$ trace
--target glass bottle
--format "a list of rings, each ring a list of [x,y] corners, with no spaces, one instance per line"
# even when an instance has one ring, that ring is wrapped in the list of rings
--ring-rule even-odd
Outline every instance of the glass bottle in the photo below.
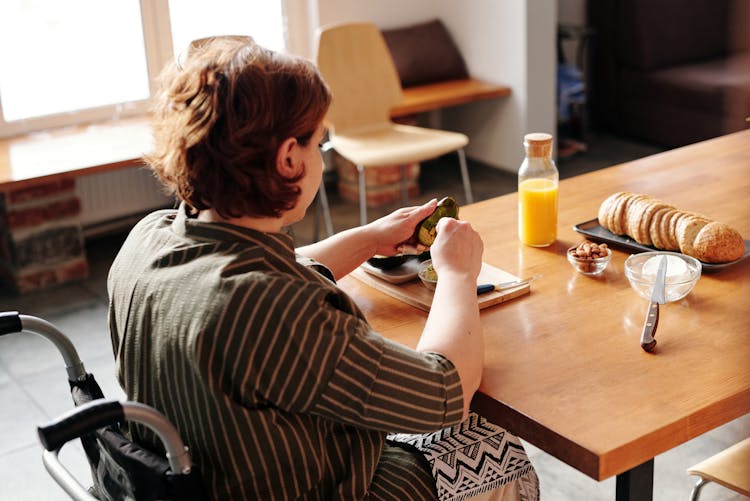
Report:
[[[537,247],[544,247],[554,243],[557,237],[558,201],[558,188],[559,176],[558,171],[551,157],[553,137],[546,133],[531,133],[524,136],[524,145],[526,156],[519,170],[518,177],[518,232],[520,241],[527,245]]]

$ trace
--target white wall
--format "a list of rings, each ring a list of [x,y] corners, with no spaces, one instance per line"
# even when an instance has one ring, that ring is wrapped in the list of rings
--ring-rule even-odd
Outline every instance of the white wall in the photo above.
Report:
[[[370,20],[382,28],[392,28],[437,18],[443,21],[454,38],[473,76],[511,86],[511,97],[470,104],[445,110],[443,124],[470,136],[467,155],[493,166],[515,172],[523,159],[522,137],[529,132],[555,132],[555,72],[556,56],[555,49],[557,14],[556,3],[548,0],[387,0],[307,0],[299,3],[287,0],[287,6],[306,11],[312,25],[307,31],[301,29],[294,40],[294,51],[311,57],[314,51],[314,33],[317,26],[346,21]]]

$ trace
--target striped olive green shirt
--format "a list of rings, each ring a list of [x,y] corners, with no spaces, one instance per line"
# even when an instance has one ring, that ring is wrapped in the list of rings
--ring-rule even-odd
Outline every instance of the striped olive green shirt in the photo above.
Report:
[[[178,210],[159,211],[145,218],[133,229],[112,266],[108,282],[110,302],[109,321],[118,377],[129,398],[158,408],[175,424],[202,471],[206,487],[214,499],[431,499],[436,492],[426,461],[418,454],[386,443],[386,432],[431,432],[461,421],[462,395],[458,373],[450,362],[438,355],[417,352],[387,340],[373,331],[353,301],[294,252],[292,241],[287,235],[263,233],[227,224],[197,222],[182,205]],[[160,442],[144,428],[130,429],[136,440],[155,446]]]

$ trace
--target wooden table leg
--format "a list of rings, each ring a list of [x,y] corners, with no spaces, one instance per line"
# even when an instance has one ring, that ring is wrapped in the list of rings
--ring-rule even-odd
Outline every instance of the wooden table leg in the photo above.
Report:
[[[651,501],[653,498],[653,485],[654,459],[648,461],[616,476],[616,501]]]

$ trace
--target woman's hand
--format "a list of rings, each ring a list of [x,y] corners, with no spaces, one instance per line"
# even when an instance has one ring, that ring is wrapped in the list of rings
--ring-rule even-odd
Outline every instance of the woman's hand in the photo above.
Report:
[[[374,244],[373,254],[388,256],[405,252],[411,248],[412,251],[421,252],[428,248],[418,243],[415,237],[416,226],[435,211],[437,206],[437,200],[433,199],[423,205],[401,208],[388,215],[367,224],[367,231],[372,236]]]
[[[462,221],[450,218],[443,218],[438,221],[435,241],[431,248],[431,256],[433,265],[438,275],[454,272],[467,275],[472,281],[476,280],[481,268],[483,248],[483,243],[480,236],[467,221]]]
[[[423,246],[418,245],[414,235],[417,224],[434,212],[438,201],[434,199],[423,205],[399,209],[388,215],[363,226],[352,228],[338,233],[324,240],[296,249],[299,254],[312,258],[325,265],[330,269],[337,280],[349,273],[375,254],[390,255],[406,252],[407,247],[411,247],[411,252],[420,252],[427,249]]]

